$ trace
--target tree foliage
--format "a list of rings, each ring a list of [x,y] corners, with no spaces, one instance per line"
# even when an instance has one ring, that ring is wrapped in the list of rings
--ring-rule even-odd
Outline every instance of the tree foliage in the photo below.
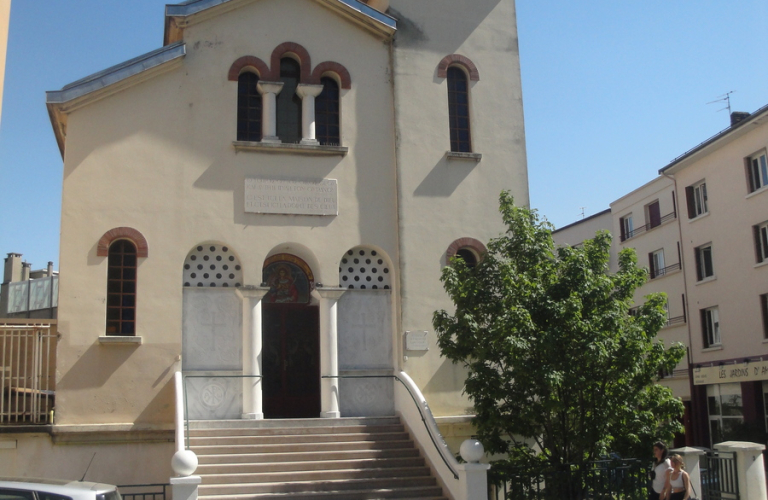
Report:
[[[668,389],[656,384],[662,370],[672,370],[684,355],[684,347],[678,343],[667,348],[655,336],[666,320],[664,294],[650,294],[635,315],[629,314],[634,291],[646,281],[647,271],[638,267],[634,250],[624,248],[618,256],[619,271],[612,275],[608,270],[611,236],[602,231],[579,247],[554,247],[549,222],[539,220],[536,211],[514,206],[512,197],[505,192],[500,196],[500,211],[508,231],[490,242],[484,259],[470,270],[459,258],[443,270],[441,281],[455,305],[455,312],[437,311],[433,320],[443,356],[468,368],[465,390],[475,405],[477,435],[489,453],[507,454],[513,462],[543,461],[552,465],[587,462],[612,450],[628,456],[646,456],[655,439],[670,440],[680,427],[683,405]]]

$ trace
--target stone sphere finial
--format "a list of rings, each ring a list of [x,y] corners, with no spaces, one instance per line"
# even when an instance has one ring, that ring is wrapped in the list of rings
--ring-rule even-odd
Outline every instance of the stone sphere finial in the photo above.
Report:
[[[467,463],[478,463],[483,457],[485,453],[483,445],[477,439],[467,439],[460,445],[460,455]]]
[[[192,475],[198,466],[198,459],[195,453],[190,450],[182,450],[177,452],[173,455],[171,464],[173,469],[179,476],[183,477]]]

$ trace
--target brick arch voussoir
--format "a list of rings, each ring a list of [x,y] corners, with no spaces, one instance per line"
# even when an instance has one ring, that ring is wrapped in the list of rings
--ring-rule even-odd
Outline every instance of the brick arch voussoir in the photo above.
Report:
[[[479,81],[479,73],[475,64],[467,57],[457,54],[452,54],[443,58],[438,65],[437,76],[441,78],[447,77],[447,68],[453,65],[459,65],[464,67],[468,74],[471,81]]]
[[[299,58],[301,75],[300,83],[309,83],[311,78],[311,59],[307,50],[299,44],[294,42],[284,42],[276,47],[273,51],[271,57],[270,62],[272,78],[275,80],[279,79],[280,71],[280,59],[287,53],[293,53]]]
[[[453,257],[454,257],[459,250],[465,248],[471,248],[482,260],[482,258],[488,250],[483,243],[476,239],[468,237],[464,237],[458,239],[451,243],[446,251],[446,255],[449,261]]]
[[[107,231],[100,239],[97,245],[97,256],[104,257],[108,256],[111,243],[119,239],[127,239],[131,241],[136,245],[137,257],[145,258],[148,257],[148,246],[147,241],[140,231],[129,227],[118,227]]]
[[[254,56],[244,56],[237,59],[230,68],[228,74],[228,81],[237,81],[244,68],[250,67],[255,69],[260,79],[265,80],[271,80],[272,78],[269,67],[260,59]]]
[[[334,73],[337,75],[342,89],[351,89],[351,78],[347,69],[339,63],[332,61],[326,61],[318,64],[314,69],[311,76],[311,82],[315,84],[319,84],[323,75],[329,72]]]

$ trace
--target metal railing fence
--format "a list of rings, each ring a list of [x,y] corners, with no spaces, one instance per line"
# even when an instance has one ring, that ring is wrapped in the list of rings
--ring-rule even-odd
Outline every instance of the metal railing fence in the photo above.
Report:
[[[566,464],[561,467],[545,467],[540,469],[510,468],[503,470],[492,468],[488,478],[489,488],[489,500],[578,500],[595,499],[628,500],[646,500],[648,477],[646,469],[638,459],[618,459],[593,461],[582,464]]]
[[[117,485],[119,491],[123,500],[165,500],[169,497],[168,492],[170,484],[166,483],[158,483],[154,484],[122,485]]]
[[[650,223],[638,227],[628,232],[621,235],[621,240],[622,242],[634,237],[649,230],[659,226],[667,221],[672,220],[676,218],[676,212],[673,211],[657,220],[655,224]]]
[[[739,490],[736,454],[731,453],[716,452],[711,452],[701,457],[701,463],[700,467],[701,475],[702,500],[740,500]]]
[[[0,424],[52,424],[55,390],[56,351],[58,335],[51,332],[51,325],[33,325],[6,323],[0,322],[0,413]]]

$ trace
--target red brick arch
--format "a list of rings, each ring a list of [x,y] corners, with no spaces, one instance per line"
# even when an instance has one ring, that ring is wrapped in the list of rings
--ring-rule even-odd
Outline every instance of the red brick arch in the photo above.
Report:
[[[272,76],[275,80],[279,79],[280,69],[280,61],[282,57],[289,53],[293,54],[299,59],[301,75],[300,83],[310,83],[311,60],[309,53],[304,47],[297,43],[291,42],[284,42],[276,47],[272,53],[270,61],[271,71]]]
[[[252,56],[243,56],[236,60],[229,69],[228,78],[229,81],[237,81],[244,68],[254,68],[260,79],[270,81],[272,77],[268,66],[259,58]]]
[[[444,79],[447,75],[447,71],[448,67],[458,65],[463,67],[467,72],[471,81],[479,81],[479,73],[474,63],[467,57],[457,54],[452,54],[443,58],[438,65],[437,76]]]
[[[314,69],[311,76],[311,83],[319,84],[323,75],[330,72],[337,75],[340,86],[343,89],[351,89],[351,78],[349,73],[345,67],[339,63],[332,61],[326,61],[317,65]]]
[[[476,239],[468,237],[464,237],[458,239],[451,243],[446,251],[446,255],[448,260],[455,256],[459,249],[468,248],[474,251],[481,260],[487,251],[487,249],[483,243]]]
[[[137,257],[148,258],[148,245],[146,240],[142,234],[137,230],[129,227],[118,227],[107,231],[100,239],[97,245],[97,256],[104,257],[109,256],[109,248],[112,242],[121,239],[127,239],[131,241],[136,245],[137,253]]]

